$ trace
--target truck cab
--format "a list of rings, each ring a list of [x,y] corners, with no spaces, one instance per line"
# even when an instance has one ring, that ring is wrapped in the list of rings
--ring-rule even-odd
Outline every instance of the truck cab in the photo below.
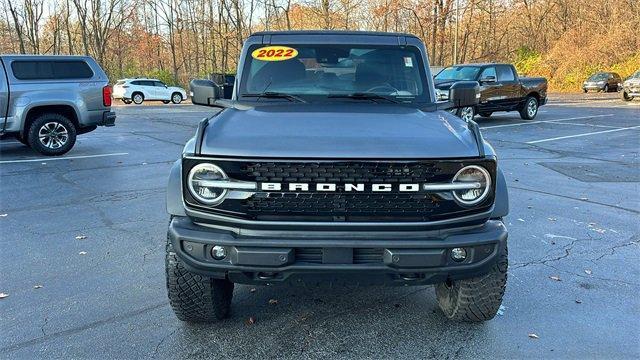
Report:
[[[486,321],[497,313],[505,289],[507,265],[507,231],[501,219],[508,214],[507,188],[493,148],[483,139],[476,123],[452,115],[446,109],[477,105],[479,83],[464,81],[451,85],[448,102],[437,102],[424,44],[414,35],[393,33],[316,31],[258,32],[247,38],[240,56],[232,100],[222,99],[218,87],[200,79],[191,83],[194,103],[221,109],[204,119],[172,168],[167,193],[167,210],[170,215],[166,256],[166,271],[169,300],[178,319],[191,322],[214,321],[230,315],[234,284],[274,285],[289,284],[306,286],[347,284],[422,285],[435,284],[438,303],[448,318],[465,321]]]

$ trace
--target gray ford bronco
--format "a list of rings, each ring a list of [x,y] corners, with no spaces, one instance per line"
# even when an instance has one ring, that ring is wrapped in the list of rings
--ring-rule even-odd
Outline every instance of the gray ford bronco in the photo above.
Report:
[[[231,100],[221,99],[220,88],[205,80],[192,81],[193,102],[223,109],[202,121],[170,173],[166,206],[171,217],[166,248],[166,278],[170,304],[179,319],[191,322],[210,322],[228,316],[235,283],[259,285],[295,284],[307,286],[344,284],[434,285],[438,302],[447,318],[465,321],[484,321],[493,318],[500,307],[507,279],[507,231],[501,219],[508,214],[508,191],[493,148],[483,139],[476,123],[456,117],[445,110],[478,104],[478,82],[465,81],[450,85],[448,102],[435,102],[433,81],[424,44],[413,35],[392,33],[306,31],[255,33],[244,43]]]

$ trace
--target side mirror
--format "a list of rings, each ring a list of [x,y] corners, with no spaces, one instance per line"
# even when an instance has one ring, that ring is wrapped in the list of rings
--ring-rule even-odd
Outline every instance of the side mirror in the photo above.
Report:
[[[493,83],[497,81],[496,76],[490,75],[491,76],[486,76],[481,79],[480,78],[480,83]]]
[[[215,101],[221,98],[220,93],[220,88],[214,82],[210,80],[200,79],[195,79],[190,82],[190,88],[192,103],[199,105],[214,106]]]
[[[455,83],[450,87],[449,94],[449,102],[452,103],[452,107],[457,108],[478,105],[480,98],[480,87],[477,81],[460,81]]]

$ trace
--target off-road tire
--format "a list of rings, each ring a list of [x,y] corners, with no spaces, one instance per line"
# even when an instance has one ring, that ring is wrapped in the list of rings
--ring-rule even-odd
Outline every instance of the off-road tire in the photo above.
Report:
[[[495,317],[501,305],[506,286],[507,279],[508,259],[508,251],[505,243],[504,248],[499,250],[497,263],[492,268],[490,272],[482,276],[462,280],[458,280],[437,284],[435,288],[436,295],[439,306],[447,318],[451,320],[469,322],[480,322],[490,320]]]
[[[43,155],[48,156],[58,156],[66,153],[73,148],[76,141],[77,130],[74,124],[66,117],[60,114],[54,113],[45,113],[38,116],[31,124],[26,135],[26,141],[31,148]],[[63,126],[67,132],[67,139],[65,143],[58,148],[53,149],[46,146],[39,140],[39,131],[46,123],[57,123]]]
[[[477,114],[484,118],[489,118],[492,114],[492,112],[480,112]]]
[[[143,94],[139,92],[136,92],[132,94],[132,101],[137,105],[141,105],[144,101],[144,96]],[[139,94],[139,98],[138,96]]]
[[[527,97],[523,105],[519,110],[520,117],[525,120],[533,120],[537,115],[539,108],[539,104],[538,100],[534,97],[531,96]],[[531,102],[535,102],[535,110],[533,113],[529,113],[529,109],[530,105]]]
[[[196,323],[210,323],[228,317],[233,294],[234,284],[226,280],[215,279],[189,272],[173,250],[171,242],[167,239],[165,264],[166,270],[166,283],[170,304],[176,316],[182,321]]]
[[[175,104],[180,104],[183,100],[183,98],[181,94],[179,93],[173,93],[171,97],[171,102],[173,102]]]
[[[620,93],[620,98],[624,101],[632,101],[633,99],[633,97],[629,96],[626,91],[622,90]]]

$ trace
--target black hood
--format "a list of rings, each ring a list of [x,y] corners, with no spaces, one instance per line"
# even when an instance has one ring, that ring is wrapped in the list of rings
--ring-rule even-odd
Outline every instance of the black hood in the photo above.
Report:
[[[288,158],[389,159],[461,158],[479,156],[474,135],[462,120],[444,111],[426,112],[413,108],[390,104],[356,103],[338,104],[291,104],[258,106],[250,110],[226,109],[212,119],[204,132],[201,151],[202,155],[240,157]]]
[[[451,85],[455,83],[457,81],[451,80],[435,80],[434,78],[434,85],[436,89],[447,90],[451,87]]]

